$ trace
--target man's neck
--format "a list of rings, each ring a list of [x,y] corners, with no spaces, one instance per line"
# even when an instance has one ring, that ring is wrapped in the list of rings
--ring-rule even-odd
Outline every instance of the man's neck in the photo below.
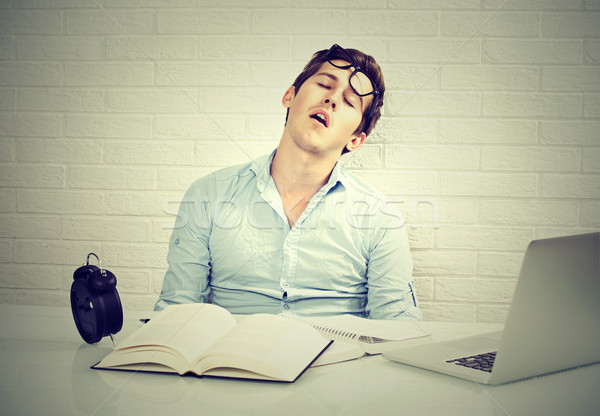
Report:
[[[328,181],[336,162],[337,158],[320,157],[303,151],[282,140],[273,159],[270,172],[282,200],[283,206],[291,228],[294,226],[311,199]]]

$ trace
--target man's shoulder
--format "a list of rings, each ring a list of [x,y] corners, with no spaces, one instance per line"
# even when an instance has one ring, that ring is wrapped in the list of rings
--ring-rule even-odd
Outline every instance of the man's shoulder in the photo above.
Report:
[[[241,181],[239,179],[255,176],[251,169],[252,161],[245,163],[231,166],[219,169],[205,176],[196,179],[189,188],[190,192],[198,191],[209,192],[218,188],[222,189],[228,187],[228,185],[233,186]]]
[[[372,185],[361,178],[357,175],[341,167],[340,172],[341,182],[348,191],[354,193],[358,196],[362,195],[363,197],[383,202],[391,200],[390,198],[378,190]]]

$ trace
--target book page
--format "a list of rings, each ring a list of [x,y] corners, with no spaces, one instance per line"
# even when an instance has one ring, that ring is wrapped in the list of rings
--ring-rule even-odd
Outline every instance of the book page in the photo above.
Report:
[[[204,350],[236,325],[235,319],[228,311],[216,305],[199,303],[191,303],[171,306],[162,311],[126,339],[116,348],[119,352],[141,346],[164,346],[180,353],[188,363],[193,363]]]
[[[206,350],[202,358],[195,367],[198,373],[203,373],[210,369],[227,368],[228,373],[234,367],[265,376],[292,382],[323,350],[328,345],[329,341],[323,337],[312,327],[299,321],[275,315],[257,314],[245,318],[227,334]],[[219,375],[217,371],[211,371],[210,374]]]

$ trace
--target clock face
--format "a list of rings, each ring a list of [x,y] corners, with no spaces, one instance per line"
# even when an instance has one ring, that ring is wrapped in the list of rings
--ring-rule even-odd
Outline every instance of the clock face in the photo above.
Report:
[[[98,302],[98,296],[90,290],[86,284],[80,278],[73,282],[71,289],[71,306],[74,319],[78,330],[83,339],[90,344],[98,342],[102,338],[104,331],[104,322],[103,315],[99,309]]]

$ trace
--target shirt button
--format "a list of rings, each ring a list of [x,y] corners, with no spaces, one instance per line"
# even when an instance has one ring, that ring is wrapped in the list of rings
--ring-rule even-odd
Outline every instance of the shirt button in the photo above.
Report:
[[[290,240],[286,240],[286,243],[285,243],[289,248],[292,244],[292,241]]]
[[[283,307],[285,310],[289,310],[290,309],[290,305],[288,304],[284,304]]]
[[[289,286],[289,283],[285,282],[282,286],[285,288],[289,288],[290,284]]]
[[[180,241],[179,239],[175,239],[174,243],[176,244],[174,245],[179,245]]]

